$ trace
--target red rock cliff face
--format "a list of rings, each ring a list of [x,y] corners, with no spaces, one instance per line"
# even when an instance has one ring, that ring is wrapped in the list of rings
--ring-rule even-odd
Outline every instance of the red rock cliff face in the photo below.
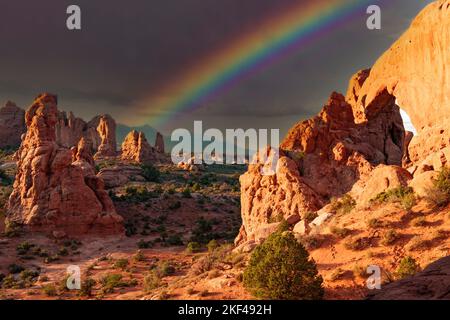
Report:
[[[9,147],[15,147],[21,144],[21,136],[26,130],[24,118],[25,114],[25,111],[18,107],[17,107],[15,103],[8,101],[5,106],[0,109],[0,148]]]
[[[436,125],[444,119],[450,117],[450,75],[448,70],[450,58],[450,0],[441,0],[434,2],[428,6],[415,18],[410,27],[380,58],[373,67],[368,78],[361,89],[355,111],[359,123],[371,118],[371,114],[377,114],[376,97],[380,91],[385,90],[397,98],[398,103],[409,115],[416,129],[420,131],[423,127]]]
[[[435,169],[450,161],[450,151],[446,152],[450,139],[449,123],[450,107],[450,0],[440,0],[430,5],[416,18],[407,32],[379,59],[371,70],[363,70],[354,75],[350,81],[346,97],[337,93],[332,94],[320,113],[316,117],[298,123],[291,129],[282,143],[276,174],[272,176],[260,176],[260,165],[250,165],[247,173],[241,176],[241,211],[243,222],[240,233],[235,242],[239,245],[249,241],[259,241],[266,236],[268,228],[281,217],[296,222],[308,211],[316,211],[329,202],[331,197],[337,197],[349,193],[360,203],[365,202],[378,193],[388,188],[408,184],[412,178],[412,173]],[[406,138],[398,104],[409,114],[419,134],[410,141],[409,150],[405,150],[411,137]],[[411,173],[402,168],[402,163],[410,168]]]
[[[7,207],[7,223],[13,223],[21,225],[30,230],[48,232],[60,231],[68,235],[73,235],[91,232],[106,234],[123,232],[122,217],[116,214],[114,206],[103,187],[103,181],[95,175],[90,148],[82,138],[78,146],[71,150],[60,146],[56,142],[56,135],[55,126],[58,121],[57,97],[49,94],[43,94],[38,97],[26,113],[25,119],[27,128],[27,132],[18,151],[18,169],[12,192]]]

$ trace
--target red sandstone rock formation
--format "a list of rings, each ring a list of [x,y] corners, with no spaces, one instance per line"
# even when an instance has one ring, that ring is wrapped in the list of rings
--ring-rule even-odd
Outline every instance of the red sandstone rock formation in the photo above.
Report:
[[[116,125],[115,121],[111,116],[107,115],[103,115],[99,117],[99,123],[97,129],[97,131],[100,137],[101,141],[100,145],[98,146],[98,150],[96,154],[95,153],[95,158],[109,157],[117,155],[116,132]]]
[[[14,147],[20,145],[21,141],[21,136],[26,130],[25,122],[24,118],[25,114],[25,111],[16,106],[15,102],[7,101],[4,107],[0,108],[0,148],[9,147]]]
[[[18,152],[18,169],[12,192],[7,207],[7,224],[15,223],[33,231],[54,232],[60,234],[74,235],[92,232],[105,234],[123,232],[122,217],[116,214],[114,206],[103,187],[103,181],[94,174],[93,161],[88,144],[83,138],[75,149],[71,150],[60,146],[56,143],[56,134],[55,127],[58,120],[57,97],[49,94],[41,94],[34,102],[25,115],[26,124],[28,129]]]
[[[83,136],[86,129],[86,123],[83,119],[75,117],[73,113],[69,111],[69,115],[67,116],[66,112],[62,111],[63,112],[58,112],[58,121],[55,126],[56,132],[56,140],[59,145],[69,148],[76,146],[79,141]]]
[[[161,153],[165,153],[165,148],[164,141],[163,137],[161,133],[157,132],[156,137],[155,144],[155,148],[157,152]]]
[[[282,143],[277,172],[274,176],[262,176],[257,166],[251,165],[241,179],[242,227],[235,244],[261,240],[264,236],[267,225],[281,217],[286,218],[294,214],[302,216],[306,211],[319,209],[333,197],[338,197],[350,192],[359,202],[366,202],[378,193],[390,188],[407,185],[413,177],[410,173],[419,174],[432,170],[439,170],[442,166],[450,163],[450,151],[446,150],[450,143],[449,119],[450,115],[450,49],[450,0],[440,0],[431,4],[416,18],[407,32],[379,59],[371,70],[363,70],[354,75],[350,81],[346,97],[334,92],[321,112],[315,117],[297,124],[291,129]],[[406,136],[397,103],[408,113],[419,134],[417,137]],[[403,161],[409,167],[408,171],[400,167]]]
[[[143,132],[139,132],[132,130],[125,138],[121,148],[122,152],[121,157],[122,159],[139,163],[144,163],[153,162],[157,159],[155,155],[156,151],[153,147],[150,146]]]
[[[107,157],[116,155],[116,124],[114,119],[108,115],[104,115],[96,116],[88,122],[86,122],[82,119],[74,116],[70,111],[68,117],[65,112],[58,112],[58,121],[56,125],[56,140],[59,145],[70,148],[77,145],[77,144],[82,137],[90,141],[93,151],[97,157]]]
[[[386,89],[389,93],[396,97],[399,105],[408,113],[415,127],[419,131],[426,126],[433,126],[443,119],[450,117],[450,81],[448,67],[450,53],[448,49],[450,45],[450,0],[439,0],[430,4],[415,18],[410,27],[380,58],[375,64],[361,89],[355,111],[358,122],[370,119],[371,115],[377,113],[377,107],[376,98],[378,93]]]

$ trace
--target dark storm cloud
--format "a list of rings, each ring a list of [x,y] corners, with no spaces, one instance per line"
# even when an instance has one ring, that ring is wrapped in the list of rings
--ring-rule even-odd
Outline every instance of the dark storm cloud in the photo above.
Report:
[[[156,94],[163,84],[174,81],[191,65],[200,61],[216,48],[219,48],[265,18],[300,1],[296,0],[138,0],[130,1],[108,0],[36,0],[1,1],[0,10],[0,100],[13,99],[24,107],[29,105],[36,94],[42,91],[54,92],[60,96],[61,107],[87,118],[99,113],[110,113],[120,121],[130,119],[139,125],[152,110],[150,106],[135,107],[141,99]],[[245,126],[268,127],[279,126],[284,130],[301,117],[316,113],[331,90],[344,90],[348,78],[354,71],[371,65],[377,56],[385,50],[398,34],[404,30],[412,17],[429,1],[413,0],[393,0],[383,10],[383,30],[379,32],[368,32],[363,18],[354,21],[310,46],[241,83],[229,92],[218,97],[166,127],[184,126],[198,118],[224,127]],[[65,27],[66,9],[69,4],[78,4],[82,9],[82,31],[69,32]]]

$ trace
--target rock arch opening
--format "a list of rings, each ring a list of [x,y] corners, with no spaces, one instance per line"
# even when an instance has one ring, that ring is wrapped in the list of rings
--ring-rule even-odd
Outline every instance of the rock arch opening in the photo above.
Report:
[[[411,118],[410,117],[406,111],[400,107],[400,114],[402,118],[405,131],[410,132],[412,132],[415,137],[417,135],[417,131],[415,127],[412,122]]]

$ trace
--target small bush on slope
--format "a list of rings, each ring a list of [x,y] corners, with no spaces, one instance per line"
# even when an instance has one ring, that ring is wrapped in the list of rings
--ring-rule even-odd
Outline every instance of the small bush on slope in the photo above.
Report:
[[[336,213],[341,214],[345,214],[349,213],[355,208],[356,204],[356,202],[350,195],[346,194],[342,198],[338,199],[332,199],[331,202],[331,209],[335,211]]]
[[[438,176],[436,180],[434,180],[434,185],[428,192],[426,199],[432,204],[437,207],[443,207],[447,205],[450,201],[450,168],[446,167],[443,167]]]
[[[252,254],[248,265],[244,273],[243,278],[245,287],[254,295],[259,298],[270,299],[296,300],[298,299],[315,300],[323,298],[324,291],[322,286],[323,278],[319,275],[314,261],[309,259],[309,255],[305,248],[296,240],[292,233],[278,231],[269,236],[265,242],[257,247]]]
[[[396,272],[396,276],[398,279],[402,279],[415,274],[421,270],[420,266],[416,262],[412,257],[408,256],[401,260],[400,264]]]
[[[377,203],[396,202],[400,203],[405,210],[410,211],[415,204],[416,200],[413,189],[411,187],[407,187],[399,186],[401,187],[394,188],[386,191],[379,194],[373,199],[370,201]]]

